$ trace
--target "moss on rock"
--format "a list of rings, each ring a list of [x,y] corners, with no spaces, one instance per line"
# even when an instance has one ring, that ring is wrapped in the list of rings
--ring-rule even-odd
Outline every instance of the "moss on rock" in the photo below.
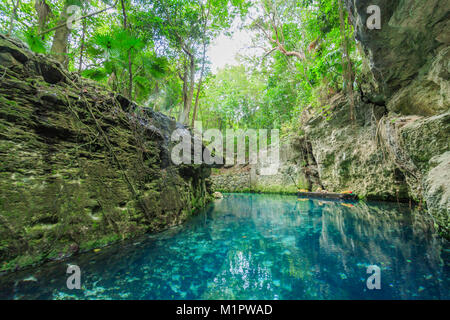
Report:
[[[211,191],[205,182],[211,170],[202,166],[190,166],[191,176],[185,176],[184,170],[171,164],[169,157],[172,144],[168,137],[179,125],[172,119],[148,109],[143,109],[136,115],[137,105],[91,81],[66,72],[56,61],[41,55],[33,54],[20,44],[0,35],[0,64],[5,71],[0,85],[0,262],[0,271],[13,270],[50,259],[56,259],[145,233],[160,230],[183,222],[198,208],[203,206],[211,197]]]

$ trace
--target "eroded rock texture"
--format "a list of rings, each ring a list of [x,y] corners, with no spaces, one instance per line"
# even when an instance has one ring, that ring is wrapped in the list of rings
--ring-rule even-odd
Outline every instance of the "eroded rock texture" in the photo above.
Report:
[[[351,15],[351,19],[355,27],[356,39],[360,41],[370,62],[371,70],[378,86],[376,92],[367,92],[369,96],[381,96],[383,101],[387,104],[389,110],[403,114],[411,114],[428,116],[447,111],[450,104],[450,89],[449,85],[450,73],[448,61],[450,60],[450,5],[448,1],[434,0],[376,0],[346,0]],[[366,25],[368,16],[367,9],[371,5],[378,5],[381,10],[381,30],[369,30]]]
[[[108,91],[100,85],[67,72],[57,62],[42,55],[32,53],[21,44],[0,36],[0,252],[1,270],[12,269],[49,259],[61,257],[78,251],[100,246],[149,231],[160,230],[182,222],[197,208],[203,206],[210,197],[207,181],[211,169],[203,166],[174,166],[169,158],[173,143],[169,141],[171,133],[177,128],[186,129],[167,116],[148,109],[141,109],[123,97]]]
[[[364,0],[347,0],[347,5],[355,27],[356,39],[361,43],[370,67],[365,76],[366,81],[362,85],[363,94],[357,105],[356,124],[349,124],[347,119],[348,109],[344,102],[335,101],[332,120],[326,122],[319,118],[310,119],[306,126],[306,137],[311,141],[314,155],[318,163],[320,178],[325,187],[334,191],[350,188],[362,196],[386,199],[412,199],[425,203],[436,224],[444,235],[449,236],[450,204],[448,194],[450,179],[445,179],[448,175],[449,164],[448,153],[450,149],[450,55],[450,18],[450,7],[447,1],[393,0],[368,1]],[[381,30],[369,30],[366,25],[368,5],[378,5],[381,10]]]
[[[273,177],[255,177],[250,185],[250,191],[265,191],[264,179],[270,180],[272,187],[276,185],[279,191],[295,192],[294,178],[298,187],[313,190],[320,188],[336,192],[350,190],[364,198],[397,201],[414,201],[423,205],[434,220],[436,226],[444,236],[450,237],[449,225],[450,209],[449,191],[450,147],[450,17],[448,1],[432,0],[428,1],[418,0],[346,0],[355,29],[355,35],[365,54],[367,68],[360,86],[363,93],[356,98],[356,123],[349,122],[349,108],[346,97],[340,94],[331,98],[327,105],[331,106],[329,119],[304,110],[301,129],[288,140],[282,148],[288,154],[283,156],[279,172]],[[378,5],[381,10],[381,30],[369,30],[366,25],[368,16],[367,9],[370,5]],[[212,177],[220,185],[220,179]]]

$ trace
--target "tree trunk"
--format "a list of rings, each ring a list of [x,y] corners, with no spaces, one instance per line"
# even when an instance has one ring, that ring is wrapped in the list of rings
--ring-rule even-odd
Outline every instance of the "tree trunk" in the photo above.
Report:
[[[60,62],[63,66],[67,68],[68,64],[68,55],[67,57],[68,49],[68,38],[70,34],[70,30],[68,28],[66,24],[68,16],[67,11],[68,6],[65,5],[61,14],[60,21],[59,19],[58,24],[63,25],[61,28],[56,29],[51,49],[51,52],[55,59]]]
[[[14,20],[17,14],[17,9],[19,5],[20,1],[21,0],[17,0],[16,4],[15,2],[14,4],[14,0],[12,0],[13,4],[13,8],[10,19],[10,24],[8,32],[8,34],[6,35],[10,36],[13,30],[14,24]]]
[[[179,112],[178,122],[183,123],[184,121],[184,111],[186,108],[188,97],[187,77],[188,69],[187,64],[185,61],[184,64],[183,68],[184,68],[182,78],[180,75],[180,77],[183,82],[183,108],[180,108],[180,114]]]
[[[191,125],[193,129],[195,126],[196,115],[197,113],[199,101],[199,95],[201,90],[202,84],[202,80],[200,77],[199,82],[197,88],[196,97],[193,112],[192,120]]]
[[[205,67],[206,51],[206,41],[204,37],[203,42],[203,53],[202,66],[199,81],[198,85],[197,90],[194,108],[193,113],[191,126],[192,126],[193,129],[195,126],[196,115],[197,113],[199,101],[199,97],[202,85],[204,72]]]
[[[83,19],[82,24],[82,33],[81,42],[80,53],[79,64],[79,68],[78,73],[81,74],[82,65],[83,61],[83,55],[85,43],[86,22],[86,21],[87,20]]]
[[[202,66],[198,85],[197,90],[195,102],[192,119],[192,128],[196,127],[195,126],[195,122],[198,108],[199,104],[199,96],[201,91],[203,80],[204,72],[206,61],[206,48],[207,42],[206,35],[209,15],[210,13],[210,7],[209,5],[206,14],[205,13],[203,5],[202,6],[202,17],[204,17],[203,30],[203,47]]]
[[[185,124],[188,124],[189,122],[189,115],[192,104],[193,96],[194,96],[195,82],[195,57],[193,56],[191,56],[190,61],[190,89],[188,99],[188,103],[186,113],[186,119]]]
[[[157,81],[155,84],[154,94],[157,96],[159,95],[160,89]],[[154,106],[154,111],[158,111],[160,110],[160,106],[159,103],[156,103]],[[157,102],[159,100],[158,98]]]
[[[131,48],[128,52],[128,63],[129,81],[128,96],[130,100],[132,99],[133,83],[132,65],[131,54]]]
[[[181,113],[179,122],[185,124],[189,124],[189,115],[192,104],[193,97],[194,93],[195,83],[195,58],[192,54],[189,57],[189,68],[185,71],[189,71],[189,79],[185,72],[183,90],[184,92],[183,97],[184,101],[184,105],[183,109]]]
[[[131,100],[132,99],[133,83],[132,64],[132,59],[131,55],[132,55],[131,51],[132,49],[131,48],[128,52],[128,65],[129,81],[128,88],[126,96]],[[127,15],[125,5],[125,0],[121,0],[122,13],[123,19],[123,29],[127,31],[128,26],[127,21]]]
[[[52,13],[50,8],[48,4],[47,4],[45,0],[35,0],[34,7],[38,15],[38,28],[39,32],[43,32],[44,30],[49,17]]]
[[[127,18],[125,6],[125,0],[121,0],[122,13],[123,17],[123,28],[126,29],[127,29]]]

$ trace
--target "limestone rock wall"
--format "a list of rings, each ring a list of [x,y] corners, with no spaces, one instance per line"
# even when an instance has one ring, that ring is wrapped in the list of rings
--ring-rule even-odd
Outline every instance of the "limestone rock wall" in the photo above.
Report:
[[[311,146],[303,139],[293,135],[280,142],[279,166],[274,174],[265,174],[263,170],[272,165],[271,161],[262,163],[261,159],[266,157],[258,157],[258,163],[254,165],[236,166],[221,170],[211,176],[213,190],[225,192],[253,192],[276,193],[297,193],[299,188],[314,188],[320,186],[315,160],[312,155]]]
[[[355,28],[356,38],[361,44],[369,61],[372,74],[376,81],[376,90],[365,91],[371,101],[387,105],[388,110],[406,115],[420,115],[427,116],[439,114],[448,110],[450,103],[449,85],[450,72],[448,63],[450,56],[450,7],[448,1],[434,0],[376,0],[346,0],[350,15]],[[380,6],[381,30],[369,30],[366,25],[368,16],[367,9],[371,4]]]
[[[243,172],[230,172],[222,174],[216,174],[211,176],[212,188],[214,191],[227,192],[251,192],[251,187],[250,172],[245,171]]]
[[[380,106],[385,106],[387,111],[381,121],[377,121],[377,131],[387,155],[387,161],[381,162],[387,166],[393,165],[395,172],[403,175],[409,197],[426,203],[428,210],[443,233],[449,236],[450,203],[448,199],[448,191],[450,187],[450,179],[444,179],[449,175],[450,125],[450,7],[448,1],[432,0],[427,1],[417,0],[406,1],[400,0],[380,0],[375,2],[368,0],[346,0],[355,31],[356,39],[360,42],[369,62],[370,72],[374,80],[375,86],[363,86],[363,100],[367,103],[373,102]],[[369,30],[366,25],[368,5],[377,4],[381,10],[381,30]]]
[[[141,109],[122,96],[110,92],[100,85],[67,72],[57,62],[42,55],[32,53],[21,43],[0,36],[0,270],[9,270],[51,259],[59,258],[84,250],[108,244],[115,241],[136,236],[149,231],[157,231],[182,222],[197,208],[203,206],[210,199],[209,168],[196,165],[174,166],[170,159],[171,148],[170,135],[173,130],[183,127],[172,119],[148,109]]]

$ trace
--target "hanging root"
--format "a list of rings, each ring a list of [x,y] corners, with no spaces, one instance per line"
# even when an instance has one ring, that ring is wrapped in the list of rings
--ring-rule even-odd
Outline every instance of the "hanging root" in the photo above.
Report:
[[[144,212],[147,217],[151,217],[151,211],[141,197],[139,192],[130,178],[122,164],[114,151],[112,146],[107,135],[102,128],[93,112],[93,107],[97,113],[101,114],[97,107],[97,102],[95,101],[93,106],[91,106],[87,99],[85,92],[82,87],[78,85],[73,81],[67,77],[67,81],[71,83],[73,87],[79,89],[80,98],[83,102],[84,107],[87,109],[91,117],[95,124],[95,127],[97,132],[87,125],[80,119],[76,111],[72,107],[70,100],[67,94],[65,95],[69,109],[74,115],[79,122],[86,126],[96,139],[100,136],[102,137],[105,144],[112,156],[122,174],[123,177],[128,186],[130,191],[135,199],[137,199],[140,206]],[[116,106],[118,103],[117,101],[113,101]]]

